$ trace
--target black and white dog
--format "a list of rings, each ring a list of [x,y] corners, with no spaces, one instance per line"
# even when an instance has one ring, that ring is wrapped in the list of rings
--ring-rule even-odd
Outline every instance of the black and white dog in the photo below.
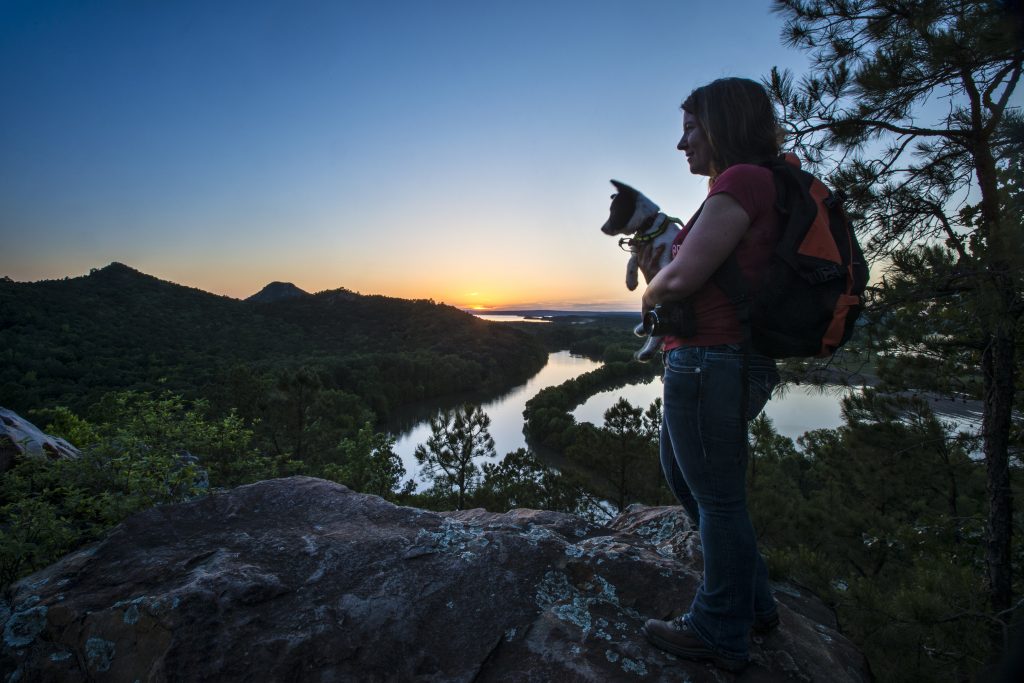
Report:
[[[671,244],[680,231],[680,221],[661,212],[659,206],[635,189],[616,180],[611,180],[617,191],[612,197],[609,218],[600,230],[609,235],[632,235],[619,240],[620,247],[629,251],[630,255],[626,271],[626,286],[631,292],[637,288],[640,262],[648,263],[651,252],[663,247],[655,269],[643,271],[644,278],[649,283],[656,273],[671,260]],[[637,336],[648,336],[647,342],[633,355],[637,360],[646,361],[653,357],[660,347],[661,338],[646,335],[642,321],[635,330]]]

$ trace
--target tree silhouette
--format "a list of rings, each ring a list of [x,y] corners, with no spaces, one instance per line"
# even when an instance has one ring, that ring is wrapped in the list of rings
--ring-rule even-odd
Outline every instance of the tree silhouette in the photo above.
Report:
[[[527,508],[568,512],[586,516],[591,511],[588,507],[589,497],[575,480],[563,473],[557,472],[546,466],[528,449],[521,448],[507,454],[500,463],[484,463],[483,468],[483,480],[474,497],[474,503],[493,511],[505,511],[515,508]]]
[[[466,404],[453,410],[443,411],[430,420],[431,434],[426,443],[417,446],[415,453],[416,460],[423,468],[424,474],[432,481],[435,492],[445,498],[454,493],[456,509],[464,509],[467,495],[479,485],[480,471],[474,461],[477,457],[495,457],[494,441],[489,432],[490,418],[480,407]]]
[[[641,501],[653,503],[662,499],[663,486],[657,453],[657,438],[653,437],[652,420],[660,418],[660,400],[655,402],[645,413],[641,408],[632,406],[625,398],[620,397],[604,414],[604,424],[600,428],[587,425],[580,429],[575,443],[566,450],[567,459],[588,479],[594,483],[599,491],[620,511],[631,503]]]
[[[338,463],[330,463],[324,466],[324,475],[357,491],[376,495],[384,498],[393,499],[406,472],[400,457],[394,452],[396,438],[386,434],[375,432],[371,423],[367,422],[360,428],[355,437],[343,439],[339,445],[340,457]],[[409,493],[414,487],[414,483],[410,480],[402,490]]]
[[[996,2],[972,0],[776,0],[775,9],[786,18],[785,41],[812,54],[811,71],[797,83],[790,73],[773,70],[767,82],[786,119],[793,142],[815,165],[835,164],[830,181],[849,195],[849,211],[867,234],[866,253],[886,268],[870,299],[876,344],[899,361],[879,371],[893,383],[968,393],[984,400],[982,439],[987,470],[989,507],[986,560],[991,605],[998,614],[1012,605],[1012,502],[1008,464],[1017,367],[1016,348],[1022,342],[1021,315],[1024,310],[1024,228],[1012,198],[1020,189],[1022,115],[1010,102],[1021,77],[1024,54],[1020,22]],[[923,369],[910,377],[906,369]]]

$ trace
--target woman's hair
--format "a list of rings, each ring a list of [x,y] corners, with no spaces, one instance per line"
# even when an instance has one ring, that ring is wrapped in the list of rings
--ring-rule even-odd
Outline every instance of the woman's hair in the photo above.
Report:
[[[774,158],[780,153],[778,124],[773,105],[765,89],[758,83],[748,79],[732,77],[716,80],[692,91],[682,104],[682,110],[696,117],[704,131],[712,153],[712,175],[717,175],[736,163],[758,163]]]

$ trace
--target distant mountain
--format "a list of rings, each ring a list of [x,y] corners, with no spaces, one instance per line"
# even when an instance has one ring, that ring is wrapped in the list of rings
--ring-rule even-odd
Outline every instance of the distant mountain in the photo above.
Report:
[[[267,285],[257,293],[245,299],[246,302],[261,303],[267,303],[307,296],[311,296],[309,293],[296,286],[293,283],[273,281]]]
[[[19,413],[62,405],[81,411],[108,391],[121,389],[170,390],[192,398],[220,398],[222,409],[241,405],[243,388],[253,405],[272,395],[273,387],[307,368],[319,390],[331,391],[338,402],[348,395],[381,418],[399,405],[467,391],[502,389],[523,381],[545,363],[546,353],[536,337],[500,324],[486,322],[448,305],[358,294],[342,289],[298,296],[259,303],[243,301],[164,281],[117,262],[80,277],[24,283],[0,279],[0,404]]]
[[[639,309],[635,311],[599,311],[564,309],[530,309],[488,310],[484,311],[472,309],[461,309],[472,314],[481,314],[495,316],[518,316],[534,318],[591,318],[626,317],[639,318]]]

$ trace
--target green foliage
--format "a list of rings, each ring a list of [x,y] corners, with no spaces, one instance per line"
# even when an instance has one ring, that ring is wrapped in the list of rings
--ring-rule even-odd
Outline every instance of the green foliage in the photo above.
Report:
[[[524,414],[524,432],[529,442],[561,452],[570,446],[579,437],[580,429],[570,412],[598,392],[613,389],[641,380],[647,380],[660,373],[661,365],[630,361],[626,363],[608,363],[597,369],[565,382],[559,386],[545,388],[527,402]]]
[[[306,428],[336,404],[360,404],[354,412],[371,411],[374,419],[384,420],[396,406],[458,392],[501,390],[522,381],[543,365],[546,355],[539,341],[517,329],[480,320],[445,304],[359,295],[342,289],[263,305],[240,301],[161,281],[120,264],[112,264],[85,277],[29,283],[0,280],[0,389],[6,407],[25,415],[45,407],[63,404],[79,414],[111,390],[170,391],[190,399],[207,398],[217,415],[235,409],[247,420],[265,420],[258,440],[279,438],[279,452],[295,452],[296,444],[309,451],[294,403],[300,402],[298,377],[315,378],[308,391],[320,394],[321,407],[307,406]],[[346,436],[355,432],[367,415],[353,414]],[[278,391],[285,393],[280,424],[265,424],[277,419]],[[328,448],[339,443],[339,434],[325,436]]]
[[[431,434],[426,443],[418,446],[415,455],[432,487],[426,494],[413,494],[413,481],[408,482],[400,496],[406,501],[421,507],[436,509],[483,507],[492,511],[505,511],[515,508],[530,508],[568,512],[594,519],[608,516],[601,503],[575,476],[556,471],[542,463],[529,449],[519,449],[508,454],[498,462],[485,462],[478,466],[478,460],[495,456],[493,440],[488,431],[490,419],[480,406],[465,404],[453,410],[442,411],[431,420]]]
[[[48,424],[46,429],[49,434],[63,438],[71,444],[87,445],[99,442],[102,438],[97,427],[74,413],[63,405],[40,412],[46,417]]]
[[[67,520],[60,517],[58,507],[36,497],[18,497],[12,500],[7,492],[8,482],[6,473],[0,485],[0,540],[0,587],[6,587],[9,583],[38,568],[44,567],[90,537],[88,531],[77,531]],[[23,476],[29,473],[20,472]]]
[[[176,456],[189,455],[195,457],[209,478],[212,487],[227,487],[255,481],[275,475],[277,462],[283,464],[285,459],[279,457],[276,461],[253,450],[250,445],[253,435],[238,415],[232,412],[220,418],[207,418],[209,405],[204,399],[187,403],[179,396],[165,392],[158,396],[131,391],[108,394],[89,412],[98,438],[97,442],[77,441],[86,448],[125,452],[147,452],[156,448]],[[47,427],[56,435],[63,436],[57,423]]]
[[[450,501],[459,509],[465,509],[467,497],[479,487],[481,472],[474,460],[478,458],[495,457],[494,442],[489,432],[490,419],[480,406],[466,404],[453,410],[443,410],[430,421],[431,433],[426,443],[416,447],[415,459],[423,468],[423,474],[432,481],[432,492],[439,500]]]
[[[544,465],[532,452],[526,449],[519,449],[508,454],[498,463],[484,463],[483,468],[483,480],[473,496],[472,504],[493,511],[502,512],[517,508],[559,511],[588,516],[592,506],[592,500],[577,481]]]
[[[565,451],[566,458],[580,476],[598,495],[607,497],[618,512],[635,502],[645,502],[652,504],[669,502],[658,455],[661,417],[660,398],[645,412],[640,408],[632,406],[626,399],[620,398],[604,415],[603,427],[585,425],[578,429],[575,441]]]
[[[845,427],[809,432],[799,439],[800,448],[774,432],[769,420],[761,416],[752,423],[749,492],[751,515],[772,573],[808,586],[836,608],[841,628],[863,649],[880,681],[965,680],[975,675],[993,651],[988,627],[994,622],[985,597],[984,466],[969,457],[976,441],[937,420],[926,402],[911,396],[892,396],[869,390],[844,400]]]
[[[1013,437],[1019,434],[1012,417],[1021,396],[1019,350],[1024,339],[1024,215],[1021,210],[1022,113],[1011,99],[1024,73],[1024,27],[1000,3],[987,0],[863,0],[777,0],[775,8],[787,18],[785,40],[812,53],[811,71],[797,84],[789,73],[772,72],[768,84],[789,125],[793,143],[815,163],[834,162],[833,183],[851,197],[847,208],[870,238],[866,244],[868,255],[884,261],[885,273],[868,298],[873,345],[889,360],[879,364],[879,373],[893,389],[933,390],[983,399],[985,418],[982,447],[988,469],[988,573],[992,610],[1002,613],[1012,607],[1017,594],[1012,568],[1013,511],[1009,463]],[[943,107],[926,106],[941,100]]]
[[[325,465],[322,473],[323,477],[343,484],[354,490],[379,496],[391,500],[396,500],[401,496],[410,494],[415,484],[411,479],[401,488],[401,479],[405,476],[406,471],[399,456],[394,453],[395,438],[382,433],[375,432],[371,423],[366,422],[354,438],[346,438],[339,444],[339,462]]]
[[[887,412],[878,405],[852,405],[844,446],[875,465],[878,471],[859,473],[833,459],[832,468],[852,479],[830,486],[839,501],[843,488],[861,491],[869,505],[862,519],[848,518],[850,529],[887,511],[885,524],[879,519],[880,541],[856,558],[865,581],[888,572],[909,517],[921,517],[933,529],[934,501],[915,496],[916,508],[900,505],[907,464],[922,447],[934,456],[917,483],[940,493],[947,515],[966,507],[984,537],[983,574],[990,606],[977,614],[994,625],[1021,624],[1019,554],[1012,540],[1021,527],[1014,517],[1012,463],[1020,464],[1020,426],[1014,415],[1023,385],[1019,352],[1024,338],[1024,217],[1022,197],[1022,113],[1012,98],[1024,72],[1024,25],[1002,3],[985,0],[864,0],[776,0],[776,9],[787,18],[787,41],[812,53],[812,68],[800,83],[774,69],[768,83],[790,126],[792,141],[815,163],[835,163],[831,181],[849,195],[848,209],[869,238],[866,251],[884,264],[885,272],[870,292],[868,316],[871,346],[881,357],[877,370],[887,391],[937,391],[952,399],[967,397],[982,400],[984,415],[981,442],[987,480],[984,489],[974,481],[977,470],[957,452],[965,448],[925,418],[905,419],[914,407]],[[972,652],[953,641],[915,647],[916,665],[940,675],[944,658],[959,673],[972,670],[971,664],[948,653]],[[898,460],[883,455],[887,443],[910,433],[918,434],[924,446],[904,445]],[[881,632],[897,641],[905,634],[887,628],[864,631],[866,638]],[[946,524],[944,534],[960,539],[967,530]],[[993,629],[993,652],[1005,646],[1002,634]],[[964,594],[952,586],[949,594],[959,602]],[[971,482],[974,495],[964,494],[965,482]],[[877,586],[857,589],[868,596]],[[983,526],[975,515],[988,517]]]
[[[175,285],[148,283],[151,298],[175,323],[199,326],[211,316],[283,335],[232,350],[228,339],[216,354],[149,355],[159,371],[148,392],[132,364],[118,366],[117,353],[135,358],[114,341],[108,358],[90,347],[58,357],[66,367],[121,368],[98,383],[123,382],[136,388],[104,397],[80,389],[54,390],[58,368],[23,363],[28,351],[0,346],[0,359],[18,359],[16,373],[0,363],[0,377],[34,397],[36,413],[47,418],[47,430],[82,448],[83,457],[71,460],[21,460],[0,478],[0,583],[9,582],[90,541],[134,511],[203,494],[206,490],[296,473],[325,476],[357,490],[436,510],[479,505],[498,512],[518,507],[559,510],[596,518],[630,503],[672,504],[657,461],[659,403],[644,412],[622,400],[606,413],[603,425],[577,424],[569,412],[597,392],[655,376],[661,367],[628,361],[636,347],[631,317],[522,326],[523,334],[495,335],[491,326],[426,302],[414,302],[405,310],[422,330],[374,319],[378,299],[336,292],[293,309],[267,303],[254,318],[231,311],[243,302],[205,300],[202,317],[185,317]],[[966,680],[994,653],[988,626],[1007,619],[992,612],[985,598],[985,466],[972,459],[978,443],[943,426],[919,399],[867,391],[846,401],[844,428],[809,432],[796,443],[777,434],[764,415],[752,422],[749,482],[752,519],[774,575],[807,585],[836,608],[841,627],[868,656],[880,680]],[[431,491],[414,494],[391,438],[374,430],[375,420],[409,400],[499,384],[529,365],[540,342],[607,360],[601,369],[539,393],[527,404],[525,432],[545,457],[523,448],[496,462],[479,462],[495,455],[487,430],[490,421],[479,406],[466,406],[436,418],[431,440],[417,451],[434,482]],[[974,348],[946,352],[937,341],[967,336],[965,300],[951,298],[947,304],[909,305],[886,322],[893,338],[908,342],[882,366],[892,388],[896,372],[970,395],[982,384]],[[906,272],[954,274],[957,262],[946,248],[902,252]],[[16,317],[0,310],[0,335],[38,325],[52,333],[50,322],[19,303]],[[337,311],[349,330],[311,331],[317,317],[353,301],[371,325]],[[512,353],[521,365],[493,380],[496,359],[524,340],[528,348]],[[416,351],[396,351],[400,334],[425,343]],[[75,396],[70,408],[40,408],[57,395]],[[1007,202],[1020,202],[1020,185],[1006,180]],[[444,325],[467,327],[444,344]],[[152,320],[143,325],[157,336],[172,334]],[[1018,576],[1024,558],[1018,546],[1013,557]],[[935,340],[930,358],[919,351]],[[110,291],[91,299],[101,307]],[[0,283],[0,306],[9,293]],[[494,343],[498,353],[479,347]],[[543,464],[555,460],[560,472]]]
[[[288,469],[289,463],[258,455],[249,446],[252,435],[234,413],[213,421],[204,417],[205,402],[186,403],[181,397],[166,393],[156,396],[130,391],[107,395],[94,409],[89,421],[64,408],[53,409],[47,431],[75,443],[82,452],[79,458],[43,459],[20,457],[0,479],[0,582],[4,585],[24,574],[47,565],[65,553],[92,540],[130,514],[160,504],[183,501],[206,493],[210,487],[228,486],[273,477]]]
[[[545,353],[531,334],[476,319],[443,305],[359,296],[345,291],[323,293],[298,302],[258,305],[240,302],[163,282],[116,264],[83,278],[43,283],[0,282],[0,338],[4,341],[0,377],[7,406],[30,410],[35,420],[82,449],[81,459],[57,461],[20,460],[0,480],[0,575],[4,584],[90,541],[135,511],[201,494],[207,490],[300,473],[331,478],[358,490],[397,500],[417,500],[434,507],[462,506],[475,494],[495,508],[527,505],[577,511],[589,508],[580,487],[526,455],[486,467],[483,478],[475,467],[457,468],[428,495],[415,496],[393,448],[394,440],[371,428],[399,404],[469,390],[486,393],[524,378],[542,364]],[[634,344],[619,324],[565,324],[559,326],[600,355],[613,343]],[[468,464],[488,449],[478,433]],[[487,419],[478,408],[466,425]],[[48,408],[54,401],[71,407]]]

